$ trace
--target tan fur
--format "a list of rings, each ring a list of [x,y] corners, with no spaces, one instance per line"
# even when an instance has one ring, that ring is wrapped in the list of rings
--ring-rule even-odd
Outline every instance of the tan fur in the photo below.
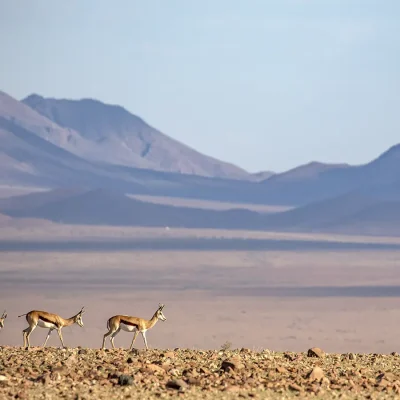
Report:
[[[121,324],[124,324],[130,326],[134,329],[134,336],[131,344],[129,349],[131,350],[136,339],[138,332],[140,332],[143,338],[147,350],[148,348],[146,336],[146,331],[152,328],[156,323],[159,319],[165,321],[166,319],[162,311],[165,305],[160,304],[158,308],[150,320],[143,319],[138,317],[122,315],[116,315],[112,317],[107,321],[107,325],[108,331],[103,337],[102,349],[106,348],[105,347],[105,343],[106,337],[111,335],[110,340],[113,349],[115,349],[114,343],[114,339],[116,335],[120,332],[121,328]]]
[[[6,310],[5,310],[2,315],[0,319],[0,329],[4,328],[4,321],[7,317],[7,315]]]
[[[82,316],[84,312],[84,307],[82,307],[81,311],[72,317],[66,319],[56,314],[50,313],[43,311],[33,310],[25,314],[17,316],[20,317],[25,316],[29,326],[23,331],[24,347],[30,348],[30,342],[29,338],[31,333],[37,326],[42,327],[47,327],[38,325],[39,324],[44,324],[49,325],[49,331],[45,341],[42,347],[45,347],[50,336],[53,330],[56,329],[63,347],[65,347],[61,331],[63,327],[72,325],[76,323],[82,327],[84,326],[82,320]]]

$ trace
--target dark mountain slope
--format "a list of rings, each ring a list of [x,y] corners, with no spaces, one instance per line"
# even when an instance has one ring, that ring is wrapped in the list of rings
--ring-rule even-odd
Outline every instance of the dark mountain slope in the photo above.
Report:
[[[34,208],[45,206],[53,202],[56,202],[62,199],[71,197],[78,194],[87,192],[87,190],[75,188],[68,189],[60,189],[45,191],[31,193],[22,195],[14,196],[10,197],[0,198],[0,209],[9,212],[13,212],[22,211]]]
[[[32,206],[21,207],[22,204],[27,205],[26,196],[19,196],[13,199],[7,204],[0,204],[1,212],[12,217],[25,218],[39,218],[62,223],[125,226],[160,226],[200,228],[251,229],[260,229],[262,225],[262,216],[258,213],[246,210],[238,210],[218,211],[180,207],[176,207],[154,204],[131,199],[124,195],[99,189],[80,193],[73,192],[69,195],[61,195],[55,191],[43,193],[39,201],[33,202]],[[9,207],[13,200],[18,203],[19,207]]]
[[[326,200],[308,204],[289,211],[279,213],[266,216],[266,222],[265,227],[268,229],[298,231],[317,231],[334,229],[335,230],[349,230],[353,223],[355,231],[357,227],[359,233],[363,233],[362,217],[370,216],[364,220],[375,220],[376,228],[383,231],[390,221],[389,216],[391,208],[384,214],[377,211],[371,214],[368,214],[374,210],[383,210],[385,205],[394,202],[400,201],[400,180],[394,183],[379,185],[371,185],[352,191],[340,196]],[[393,214],[392,225],[396,225],[398,216],[397,214]]]
[[[0,161],[4,161],[0,168],[0,177],[3,183],[43,186],[74,186],[79,185],[84,187],[103,186],[113,187],[119,186],[131,191],[144,190],[138,183],[125,181],[102,167],[92,164],[61,148],[45,140],[12,121],[0,117]]]

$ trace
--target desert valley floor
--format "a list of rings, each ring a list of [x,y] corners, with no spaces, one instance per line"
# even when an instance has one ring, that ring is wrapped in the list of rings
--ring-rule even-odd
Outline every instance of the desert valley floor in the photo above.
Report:
[[[322,235],[281,234],[254,232],[125,228],[51,225],[27,227],[7,227],[0,229],[0,285],[1,307],[8,310],[7,327],[0,332],[1,345],[22,345],[22,331],[27,325],[26,319],[16,317],[33,309],[49,310],[68,318],[85,305],[84,328],[73,326],[64,329],[64,339],[69,346],[100,347],[107,319],[116,314],[136,315],[150,318],[160,301],[165,304],[166,322],[159,322],[148,334],[149,345],[154,348],[186,348],[215,349],[229,341],[233,348],[269,349],[283,351],[302,351],[313,346],[318,346],[329,352],[399,352],[400,278],[398,267],[400,251],[400,240],[393,238],[353,237]],[[42,344],[46,334],[44,329],[37,328],[30,337],[34,345]],[[117,346],[128,346],[132,335],[121,331],[115,341]],[[54,334],[49,341],[49,346],[58,346],[58,337]],[[136,346],[143,347],[139,336]]]

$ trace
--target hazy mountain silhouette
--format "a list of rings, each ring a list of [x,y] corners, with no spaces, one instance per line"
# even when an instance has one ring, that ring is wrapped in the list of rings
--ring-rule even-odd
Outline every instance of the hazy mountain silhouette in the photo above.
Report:
[[[357,189],[360,189],[366,186],[393,183],[398,179],[400,167],[400,145],[395,145],[377,158],[369,163],[358,166],[350,166],[346,164],[333,164],[311,163],[294,169],[281,174],[276,174],[268,179],[261,182],[265,189],[263,195],[263,202],[274,204],[287,204],[302,205],[338,196]]]
[[[360,211],[354,214],[349,217],[332,222],[323,229],[333,232],[337,231],[349,233],[360,233],[376,235],[390,235],[395,236],[400,235],[400,201],[392,201],[388,202],[381,202],[364,208]]]
[[[14,197],[0,201],[0,209],[2,213],[13,217],[24,218],[36,218],[71,224],[81,224],[127,226],[159,226],[201,228],[252,229],[262,229],[262,215],[248,210],[238,209],[223,211],[168,206],[144,202],[130,198],[122,194],[101,189],[82,192],[78,190],[58,190]]]
[[[384,233],[388,228],[393,233],[400,234],[399,218],[397,214],[400,197],[400,179],[393,183],[366,186],[349,192],[343,195],[325,200],[308,204],[291,210],[266,216],[265,228],[276,230],[305,231],[351,231],[359,233]]]
[[[268,176],[265,178],[268,179],[268,183],[275,182],[289,182],[301,180],[311,180],[316,179],[323,173],[327,171],[339,169],[346,169],[351,166],[347,164],[328,164],[314,161],[307,164],[297,167],[285,172]]]
[[[150,126],[140,118],[132,114],[122,107],[114,105],[109,105],[93,99],[72,100],[45,98],[33,93],[22,101],[40,114],[51,120],[61,127],[68,128],[78,133],[79,138],[59,144],[55,143],[86,159],[133,167],[205,176],[244,179],[251,179],[251,175],[237,166],[207,156],[171,138]]]

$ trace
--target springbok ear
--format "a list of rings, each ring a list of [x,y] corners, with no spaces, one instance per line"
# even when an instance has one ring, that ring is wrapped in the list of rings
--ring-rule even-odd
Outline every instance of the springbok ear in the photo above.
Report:
[[[164,304],[159,303],[159,309],[161,310],[166,306]]]
[[[7,316],[6,310],[5,309],[1,318],[5,319]]]
[[[8,314],[6,312],[4,315],[4,319],[6,319]]]
[[[84,306],[83,306],[80,312],[80,314],[81,314],[85,313]]]

